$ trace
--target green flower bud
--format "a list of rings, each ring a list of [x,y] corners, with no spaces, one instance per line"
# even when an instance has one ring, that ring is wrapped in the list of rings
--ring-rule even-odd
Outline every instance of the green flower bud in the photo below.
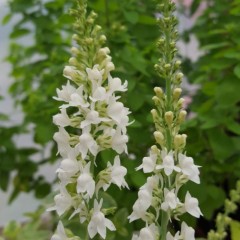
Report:
[[[171,125],[173,121],[174,116],[172,111],[167,111],[169,112],[166,112],[164,116],[165,118],[166,123],[169,125]]]
[[[157,97],[161,99],[164,95],[162,88],[158,87],[156,87],[155,86],[154,91]]]
[[[155,130],[154,135],[156,141],[160,146],[164,145],[164,136],[160,131],[156,131]]]
[[[173,91],[173,99],[176,100],[179,98],[182,92],[182,89],[180,88],[175,88]]]

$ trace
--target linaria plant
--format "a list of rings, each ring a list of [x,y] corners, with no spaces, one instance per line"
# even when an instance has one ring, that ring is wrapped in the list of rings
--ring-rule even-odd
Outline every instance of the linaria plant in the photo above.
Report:
[[[156,108],[151,111],[155,125],[156,130],[154,136],[157,144],[152,146],[150,150],[149,156],[143,158],[142,164],[136,170],[142,169],[148,176],[146,183],[138,190],[138,198],[133,206],[133,211],[129,217],[130,222],[140,219],[145,222],[145,227],[140,230],[139,234],[135,234],[132,239],[136,240],[149,239],[153,240],[157,239],[164,240],[191,240],[195,239],[195,233],[193,228],[188,226],[185,222],[181,222],[181,230],[175,233],[171,231],[171,224],[173,219],[179,220],[179,217],[186,212],[194,217],[199,218],[202,214],[198,204],[198,199],[192,197],[188,191],[185,195],[185,198],[181,200],[179,196],[179,191],[182,186],[189,181],[200,184],[199,171],[199,166],[195,165],[193,159],[186,155],[185,147],[187,135],[179,133],[181,123],[185,120],[187,112],[181,108],[184,100],[180,97],[182,91],[180,86],[183,74],[180,70],[181,62],[176,59],[176,42],[178,37],[178,33],[176,29],[177,21],[176,17],[174,16],[175,4],[169,0],[163,0],[156,6],[159,13],[158,22],[161,36],[157,44],[160,54],[159,62],[154,66],[161,79],[165,80],[166,86],[164,91],[159,87],[154,87],[155,95],[153,99]]]
[[[224,210],[224,212],[222,213],[218,213],[216,219],[216,230],[211,230],[208,234],[207,240],[222,240],[226,239],[227,235],[227,231],[231,223],[232,219],[229,215],[234,213],[237,211],[239,202],[240,202],[240,181],[237,181],[236,185],[236,189],[232,189],[230,192],[230,198],[225,199]]]
[[[92,238],[98,234],[104,239],[107,237],[107,229],[114,232],[116,229],[113,223],[106,215],[113,212],[113,208],[103,208],[103,200],[98,192],[107,190],[111,184],[116,184],[119,188],[128,186],[124,178],[128,170],[120,164],[120,154],[127,153],[127,147],[128,137],[126,134],[126,128],[129,123],[129,110],[119,100],[118,92],[125,92],[127,89],[127,82],[122,84],[121,79],[111,77],[110,71],[114,70],[114,66],[109,55],[110,51],[107,47],[102,47],[107,39],[101,32],[101,27],[95,24],[96,14],[93,12],[87,14],[87,0],[77,0],[77,6],[76,10],[71,10],[71,14],[75,16],[76,20],[74,26],[76,32],[73,36],[74,45],[71,49],[73,57],[69,58],[69,63],[64,69],[64,76],[68,79],[66,84],[61,89],[57,89],[57,95],[56,100],[63,102],[60,108],[60,112],[53,117],[53,122],[58,126],[59,131],[54,134],[54,139],[57,143],[58,147],[58,152],[62,158],[60,166],[57,170],[59,181],[59,188],[60,192],[55,196],[55,206],[49,209],[56,211],[60,217],[77,217],[80,223],[87,223],[87,232],[86,239]],[[107,149],[113,149],[116,153],[114,159],[107,159],[108,161],[105,169],[97,172],[95,170],[99,163],[98,158],[99,153]],[[76,239],[67,237],[62,221],[60,221],[52,240],[63,239]]]

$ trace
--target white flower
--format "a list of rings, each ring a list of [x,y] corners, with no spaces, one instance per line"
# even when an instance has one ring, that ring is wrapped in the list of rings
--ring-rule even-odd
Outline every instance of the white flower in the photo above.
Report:
[[[108,107],[107,108],[107,112],[108,116],[110,116],[118,126],[125,135],[126,131],[126,126],[130,125],[129,124],[129,118],[128,116],[130,113],[128,109],[129,108],[124,107],[124,106],[121,102],[117,102],[115,98],[110,98]]]
[[[180,168],[174,165],[174,160],[173,153],[172,149],[168,154],[167,151],[165,149],[161,151],[161,156],[163,161],[161,165],[157,165],[156,168],[157,169],[164,169],[165,174],[168,176],[173,172],[174,169],[176,172],[180,172],[181,170]]]
[[[72,176],[74,176],[79,170],[80,172],[80,164],[77,160],[76,157],[78,154],[75,149],[70,149],[72,150],[68,152],[68,157],[63,159],[61,162],[60,166],[57,170],[58,176],[60,178],[61,182],[61,184],[65,186],[67,184],[72,181],[71,180]]]
[[[186,175],[189,179],[190,180],[198,184],[200,183],[199,173],[200,173],[198,168],[200,167],[196,165],[195,165],[192,158],[190,157],[188,157],[180,153],[178,154],[179,164],[179,165],[184,175]]]
[[[98,124],[102,121],[101,120],[99,117],[99,113],[97,111],[93,110],[89,111],[91,112],[88,112],[84,121],[82,121],[80,127],[83,128],[92,124]]]
[[[90,96],[90,98],[93,102],[102,101],[107,101],[109,97],[110,96],[106,93],[106,89],[103,87],[100,86],[96,88],[93,92],[92,96]]]
[[[155,240],[157,238],[158,234],[158,230],[157,226],[153,223],[149,226],[147,226],[141,229],[139,233],[139,237],[133,236],[132,240]]]
[[[173,188],[170,192],[167,188],[164,188],[164,201],[161,205],[161,207],[164,211],[168,211],[168,209],[175,209],[180,202],[176,195],[174,191],[176,190],[174,189]]]
[[[89,197],[92,198],[93,195],[95,190],[95,182],[92,177],[90,171],[91,162],[88,162],[85,167],[81,170],[81,173],[77,180],[77,193],[84,193],[86,192]]]
[[[53,97],[55,100],[69,102],[70,100],[71,93],[72,94],[77,90],[70,84],[69,80],[66,85],[67,86],[63,85],[62,88],[62,90],[58,89],[57,88],[57,93],[58,97]]]
[[[134,204],[133,206],[133,210],[132,214],[128,217],[130,222],[131,222],[140,218],[143,219],[147,218],[146,217],[146,213],[147,209],[151,206],[152,200],[152,195],[153,187],[156,186],[152,184],[152,181],[155,180],[153,177],[148,177],[148,182],[140,188],[140,189],[138,193],[138,198]]]
[[[92,154],[92,155],[96,156],[98,152],[99,147],[98,146],[96,142],[89,131],[90,131],[90,128],[84,128],[83,131],[82,135],[79,138],[79,142],[76,146],[76,147],[80,152],[82,156],[83,159],[85,159],[87,155],[87,154],[89,150]]]
[[[61,113],[57,114],[54,116],[53,117],[53,123],[56,125],[63,127],[69,126],[71,124],[71,120],[70,120],[69,116],[68,116],[65,108],[61,109],[60,108]]]
[[[113,166],[109,166],[111,173],[111,182],[115,184],[120,188],[123,186],[128,188],[128,186],[124,178],[127,173],[127,169],[120,164],[120,159],[118,155],[114,158],[114,162]]]
[[[124,134],[121,134],[121,130],[119,129],[113,131],[112,140],[112,146],[113,150],[114,150],[119,154],[123,153],[123,152],[127,153],[127,147],[126,143],[128,142],[128,136]]]
[[[90,222],[89,221],[88,227],[88,231],[90,238],[93,238],[98,232],[102,238],[105,239],[106,237],[106,228],[107,228],[112,231],[115,231],[116,229],[113,223],[109,219],[105,218],[104,214],[101,211],[102,204],[103,200],[101,198],[99,205],[97,201],[98,200],[94,200],[94,207]]]
[[[57,211],[58,215],[60,216],[66,212],[72,205],[72,199],[68,192],[65,188],[66,187],[61,187],[60,191],[61,192],[54,197],[55,204],[56,205],[52,207],[47,209],[49,211]]]
[[[127,91],[128,82],[126,80],[122,86],[122,84],[120,79],[118,78],[112,78],[110,74],[108,77],[108,84],[109,90],[111,94],[115,92],[115,91],[119,91],[123,92]]]
[[[55,234],[51,237],[51,240],[67,240],[69,239],[66,234],[65,231],[64,227],[61,221],[59,221],[57,228],[57,230]]]
[[[194,238],[195,232],[193,228],[188,226],[185,222],[182,222],[181,227],[181,235],[183,240],[195,240],[195,236]]]
[[[83,85],[81,85],[75,92],[71,94],[70,98],[69,105],[64,105],[63,107],[73,106],[86,108],[87,106],[88,108],[89,104],[85,99],[83,93]]]
[[[71,151],[71,148],[69,144],[70,138],[70,136],[69,136],[67,131],[62,127],[59,127],[59,132],[56,132],[53,137],[53,139],[57,142],[58,148],[58,154],[59,152],[62,157],[67,157],[69,151]]]
[[[100,71],[98,69],[99,65],[93,65],[95,66],[91,69],[92,68],[86,68],[86,71],[89,79],[94,85],[94,83],[98,83],[99,87],[101,85],[102,81],[102,76],[104,72],[104,69]]]
[[[198,199],[192,197],[188,191],[185,197],[185,201],[184,205],[186,212],[187,212],[193,216],[197,218],[199,218],[202,214],[200,209],[198,205]]]
[[[140,166],[136,168],[136,170],[143,169],[144,174],[145,173],[149,173],[154,171],[156,164],[157,158],[157,154],[155,153],[151,150],[150,152],[150,156],[149,157],[145,157],[143,158],[143,162]]]
[[[170,232],[168,232],[166,236],[166,240],[181,240],[181,238],[179,234],[179,230],[175,235],[176,236],[172,236]]]

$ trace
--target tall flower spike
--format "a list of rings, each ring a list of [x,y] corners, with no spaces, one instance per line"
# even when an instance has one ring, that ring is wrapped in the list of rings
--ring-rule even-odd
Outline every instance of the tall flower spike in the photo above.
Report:
[[[55,206],[49,209],[57,211],[58,215],[64,217],[66,212],[72,218],[77,215],[81,223],[86,222],[87,226],[87,235],[92,239],[97,233],[104,239],[107,237],[107,229],[112,231],[116,230],[114,224],[107,218],[106,213],[111,211],[107,209],[102,210],[103,199],[98,199],[98,191],[106,191],[111,184],[117,185],[120,189],[128,186],[124,178],[127,173],[127,169],[121,165],[120,156],[123,152],[127,153],[127,147],[128,137],[126,134],[126,129],[129,124],[129,109],[124,106],[119,100],[118,92],[123,92],[127,91],[127,80],[123,84],[119,78],[113,78],[110,73],[115,68],[109,55],[110,51],[107,47],[102,47],[107,38],[101,33],[101,27],[94,24],[96,17],[95,12],[87,13],[87,0],[77,0],[77,9],[71,10],[71,14],[74,15],[76,20],[74,26],[76,33],[72,36],[75,43],[71,50],[73,56],[69,59],[69,63],[64,69],[63,74],[68,80],[66,84],[61,89],[57,89],[57,96],[55,99],[64,103],[60,108],[60,112],[53,117],[53,122],[59,127],[59,131],[54,134],[54,139],[57,143],[58,147],[58,152],[63,159],[57,172],[60,182],[60,193],[55,196]],[[94,169],[98,164],[97,156],[101,151],[112,148],[116,153],[114,159],[110,159],[106,166],[98,175],[94,174]],[[65,238],[68,239],[64,230],[63,224],[60,222],[56,233],[51,239]]]
[[[176,27],[178,21],[174,15],[175,8],[175,4],[169,0],[161,0],[157,6],[160,18],[157,20],[160,30],[161,36],[157,43],[160,54],[159,62],[154,66],[160,78],[165,80],[165,92],[159,87],[154,88],[155,95],[153,99],[156,108],[151,111],[156,130],[154,135],[157,145],[152,146],[150,152],[150,156],[144,157],[142,163],[136,170],[143,169],[143,172],[152,174],[148,179],[148,183],[150,178],[155,179],[154,184],[145,184],[139,189],[138,198],[133,207],[133,211],[129,218],[130,222],[140,218],[146,223],[146,227],[140,230],[139,237],[134,236],[133,239],[141,239],[143,233],[150,239],[171,240],[178,239],[191,240],[195,239],[194,234],[194,229],[188,226],[183,222],[179,231],[171,234],[168,230],[172,218],[178,220],[180,215],[186,213],[190,214],[195,217],[200,217],[202,214],[198,204],[198,200],[194,198],[187,192],[185,198],[181,199],[178,196],[179,189],[188,181],[200,183],[199,172],[199,166],[195,165],[191,157],[186,156],[185,148],[187,135],[183,134],[179,134],[180,126],[185,119],[186,113],[182,108],[183,100],[180,96],[182,91],[180,87],[183,75],[180,69],[181,62],[175,58],[177,50],[176,45],[178,34]],[[151,235],[149,230],[149,226],[160,226],[158,227],[151,228]]]

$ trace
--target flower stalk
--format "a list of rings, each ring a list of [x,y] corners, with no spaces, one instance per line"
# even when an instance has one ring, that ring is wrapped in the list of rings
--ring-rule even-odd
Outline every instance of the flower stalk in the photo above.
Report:
[[[154,88],[155,95],[153,99],[156,108],[151,111],[156,129],[154,133],[156,144],[151,147],[149,156],[143,158],[142,164],[136,170],[142,169],[144,173],[149,174],[147,181],[140,189],[138,193],[138,198],[133,207],[133,211],[129,218],[130,222],[141,219],[145,222],[146,226],[140,230],[139,235],[134,235],[132,239],[140,240],[147,239],[173,240],[178,239],[191,240],[195,239],[194,234],[194,229],[190,227],[183,221],[181,225],[181,230],[174,233],[170,231],[170,224],[172,219],[179,220],[179,217],[186,212],[195,217],[199,218],[202,214],[199,208],[197,199],[191,196],[189,192],[186,193],[185,200],[181,201],[178,196],[179,189],[188,181],[192,181],[198,184],[200,183],[199,172],[199,166],[195,165],[193,159],[187,156],[185,151],[186,139],[186,134],[179,134],[181,123],[185,120],[186,112],[182,106],[183,100],[180,96],[182,91],[180,87],[183,75],[180,69],[181,62],[176,57],[177,50],[176,45],[178,34],[176,27],[178,22],[174,14],[176,8],[174,3],[169,0],[163,0],[156,6],[160,16],[157,21],[159,26],[161,36],[157,43],[160,54],[160,58],[155,66],[155,68],[160,78],[165,80],[165,91],[158,87]]]
[[[59,180],[59,186],[60,192],[54,197],[55,205],[49,210],[56,210],[59,216],[63,216],[70,215],[70,219],[77,216],[81,223],[87,223],[87,231],[85,239],[93,239],[98,233],[104,240],[107,235],[107,229],[114,232],[116,229],[113,222],[106,216],[114,212],[114,206],[109,208],[103,208],[104,202],[99,196],[99,191],[106,191],[113,183],[120,188],[128,186],[124,178],[127,173],[127,169],[121,165],[120,154],[127,153],[127,147],[126,143],[128,142],[127,127],[129,124],[129,110],[119,101],[120,97],[117,93],[127,91],[127,80],[123,85],[119,78],[113,78],[110,73],[115,68],[110,56],[110,50],[104,46],[107,38],[102,33],[100,26],[95,24],[97,15],[93,12],[87,13],[87,0],[77,0],[77,8],[71,10],[71,14],[75,17],[75,21],[74,25],[75,33],[73,37],[74,44],[71,50],[73,56],[69,60],[69,64],[64,68],[63,75],[69,80],[61,89],[57,89],[57,96],[55,99],[64,103],[60,107],[60,112],[53,117],[53,122],[58,126],[59,131],[54,134],[54,139],[57,143],[58,147],[58,152],[62,158],[61,164],[57,171]],[[106,166],[100,172],[94,171],[99,162],[99,152],[109,149],[115,152],[115,159],[109,159]],[[51,240],[60,239],[70,239],[65,232],[62,222],[60,222],[56,233]]]

